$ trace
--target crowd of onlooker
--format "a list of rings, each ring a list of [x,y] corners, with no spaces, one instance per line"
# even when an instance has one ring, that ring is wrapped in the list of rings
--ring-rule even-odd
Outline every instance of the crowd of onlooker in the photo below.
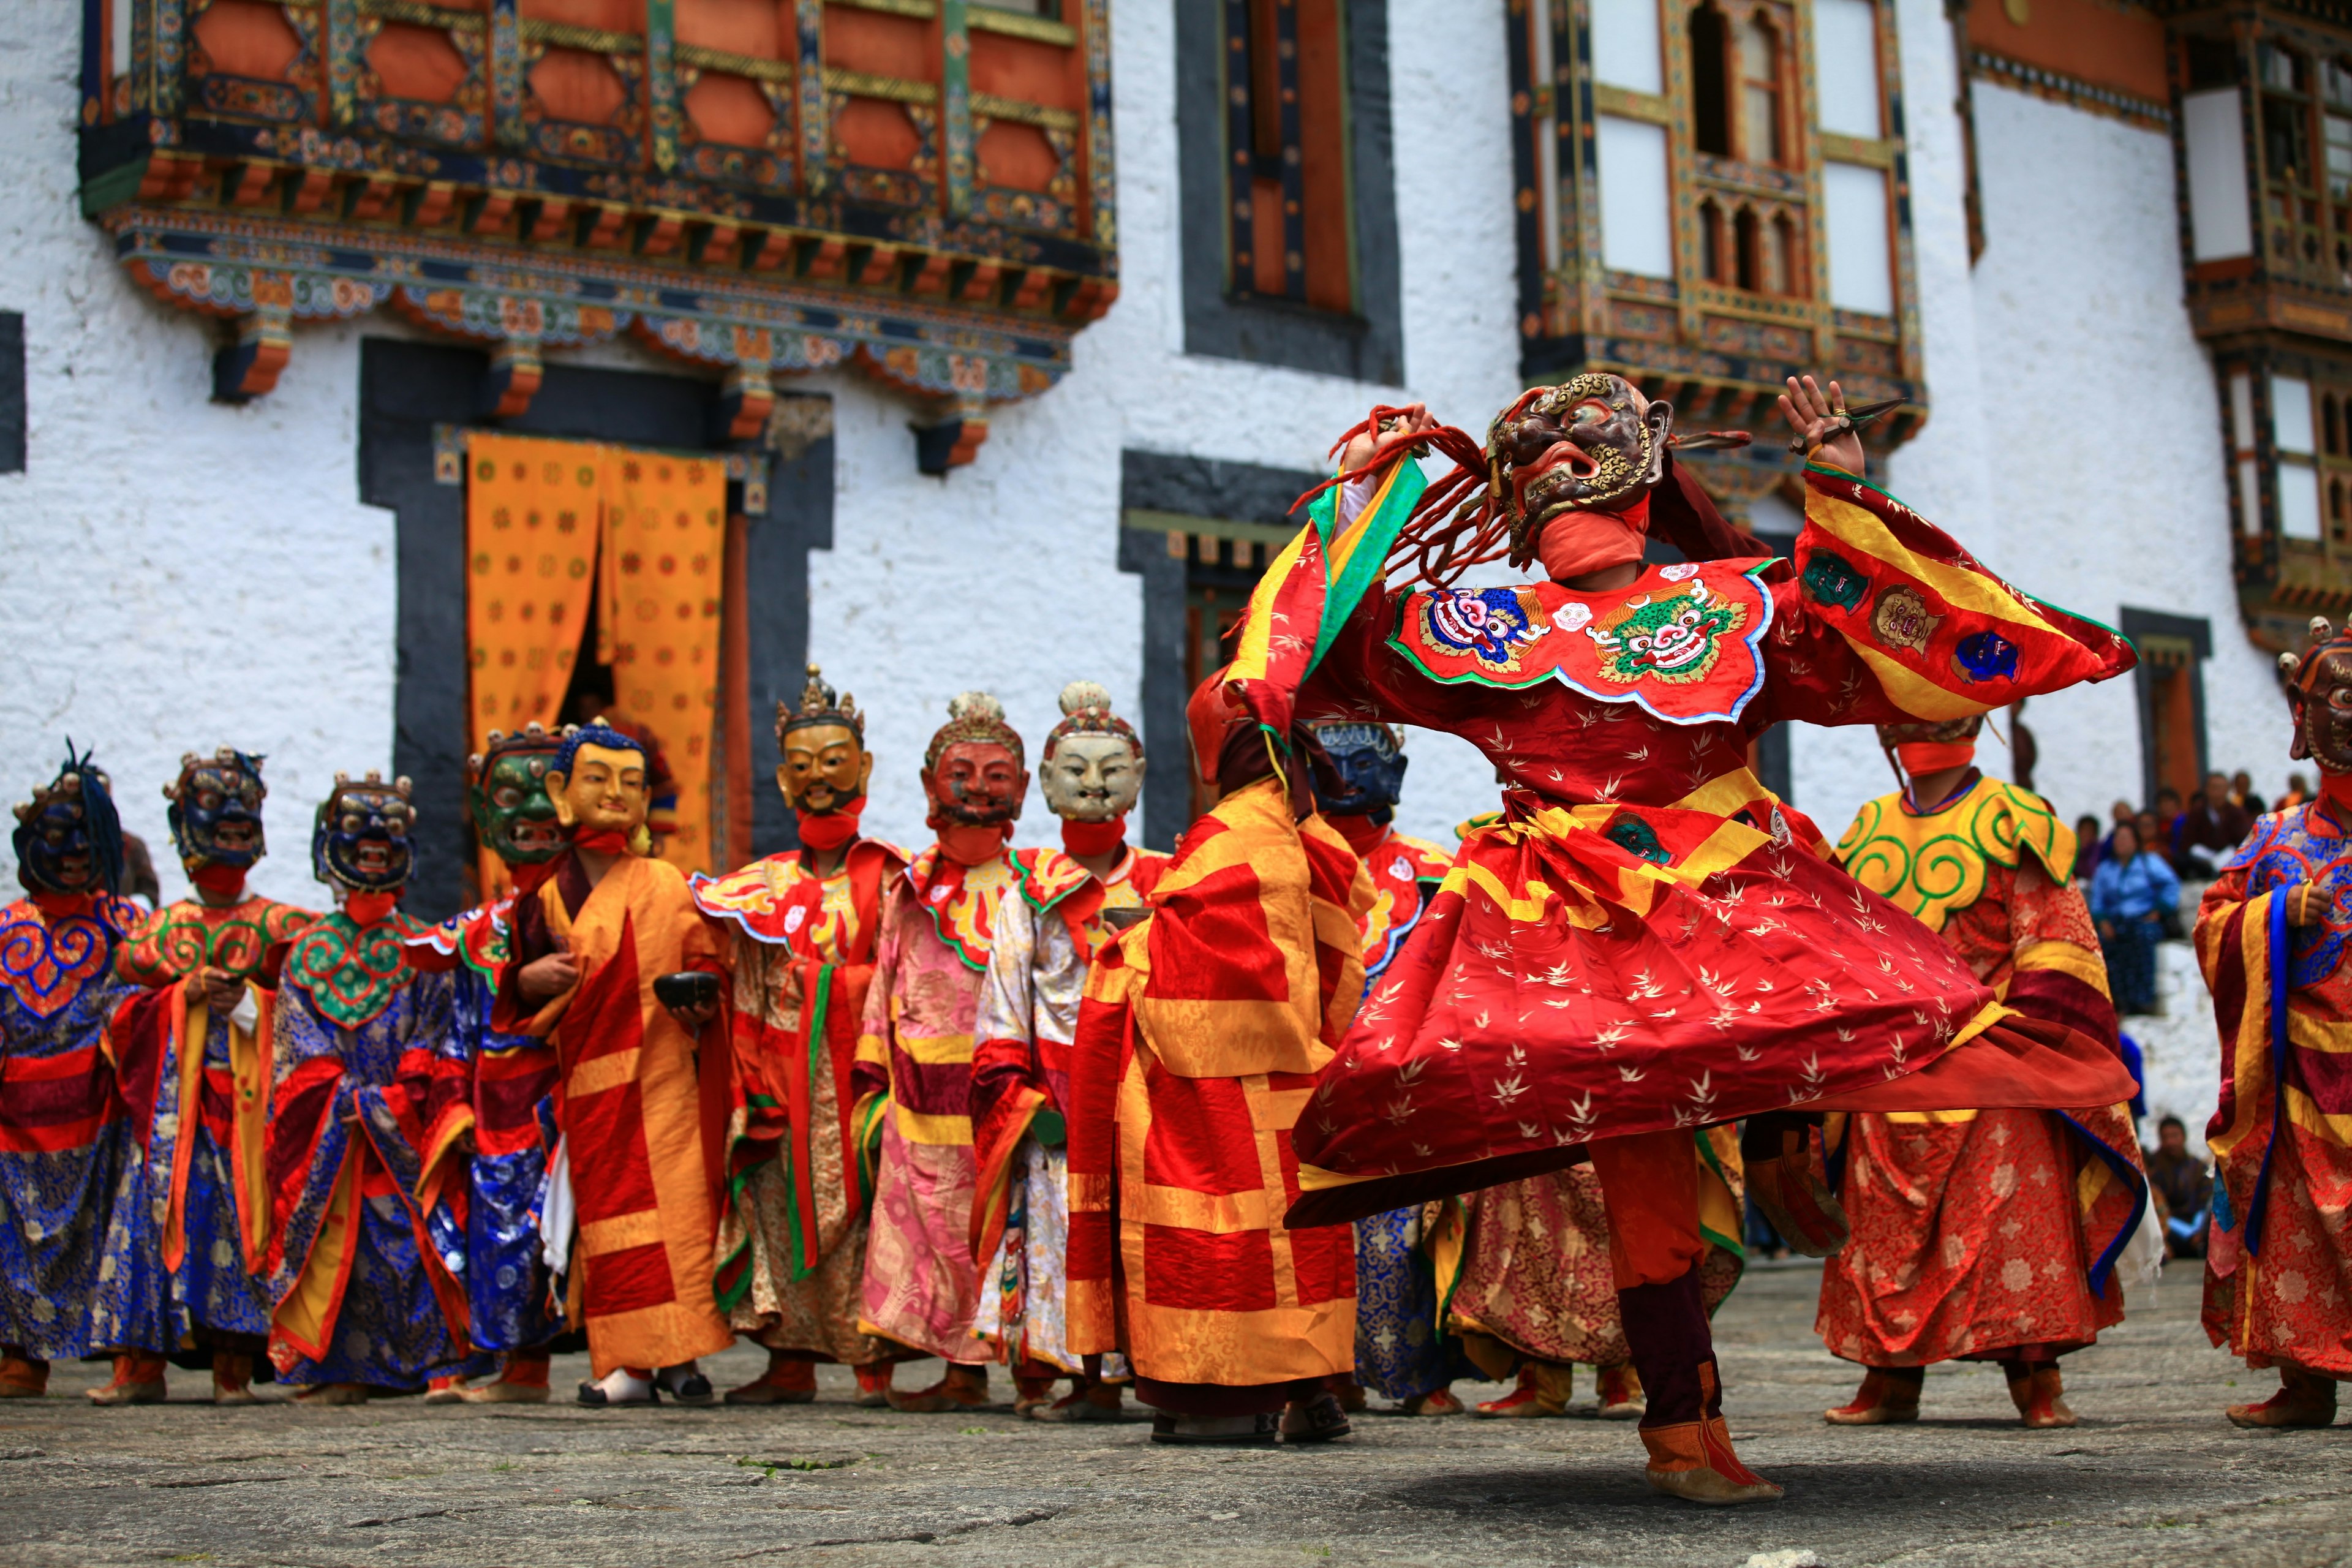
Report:
[[[2097,816],[2086,814],[2078,820],[2075,878],[2084,888],[2106,957],[2110,985],[2119,1013],[2147,1014],[2156,1009],[2156,951],[2158,941],[2185,937],[2180,889],[2185,880],[2209,881],[2263,814],[2304,803],[2312,798],[2304,774],[2290,774],[2287,794],[2273,804],[2255,794],[2247,772],[2231,776],[2213,772],[2184,805],[2177,790],[2163,787],[2149,808],[2135,809],[2127,801],[2116,801],[2104,835]]]

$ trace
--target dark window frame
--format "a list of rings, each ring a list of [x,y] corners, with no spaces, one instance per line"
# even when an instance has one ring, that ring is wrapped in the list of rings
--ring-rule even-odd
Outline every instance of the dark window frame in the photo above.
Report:
[[[1349,205],[1355,266],[1355,314],[1346,315],[1236,290],[1231,277],[1229,146],[1234,120],[1224,90],[1225,5],[1209,0],[1177,6],[1177,81],[1186,353],[1309,371],[1383,385],[1404,383],[1386,0],[1341,0],[1347,75]]]
[[[2210,620],[2126,606],[2121,607],[2118,629],[2137,645],[2143,637],[2155,636],[2188,641],[2194,654],[2187,668],[2197,759],[2196,776],[2201,781],[2210,770],[2209,729],[2202,671],[2213,650]],[[2140,805],[2152,810],[2160,784],[2156,746],[2158,678],[2155,668],[2143,658],[2134,668],[2135,704],[2139,724],[2143,786]]]
[[[395,513],[397,584],[394,769],[415,781],[418,859],[406,906],[421,918],[440,919],[461,909],[469,858],[465,769],[467,746],[464,485],[436,476],[436,426],[467,426],[723,454],[735,447],[709,439],[719,384],[679,375],[550,364],[526,414],[493,423],[478,413],[488,355],[461,347],[369,337],[361,345],[359,460],[361,500]],[[792,457],[772,453],[766,511],[750,513],[730,484],[730,509],[747,516],[745,600],[758,609],[749,619],[748,738],[751,742],[754,856],[795,847],[793,818],[770,782],[780,761],[770,720],[778,699],[797,699],[804,683],[809,620],[808,551],[833,546],[834,447],[828,434]]]

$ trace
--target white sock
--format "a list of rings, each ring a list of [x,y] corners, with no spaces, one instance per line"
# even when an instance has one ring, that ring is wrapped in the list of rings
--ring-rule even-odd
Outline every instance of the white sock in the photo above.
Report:
[[[656,1383],[666,1392],[675,1394],[678,1392],[679,1385],[688,1378],[699,1374],[698,1363],[689,1363],[661,1369],[656,1373]]]
[[[592,1384],[604,1392],[608,1403],[616,1404],[649,1402],[655,1386],[651,1381],[636,1377],[625,1368],[617,1368],[604,1378],[593,1381]]]

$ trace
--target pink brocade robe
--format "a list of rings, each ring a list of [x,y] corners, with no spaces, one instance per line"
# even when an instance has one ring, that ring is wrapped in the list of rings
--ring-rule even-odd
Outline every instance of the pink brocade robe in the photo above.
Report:
[[[935,844],[887,882],[852,1089],[858,1102],[886,1095],[861,1303],[860,1331],[890,1340],[918,1353],[971,1364],[994,1360],[993,1347],[972,1331],[981,1289],[969,1232],[977,1184],[971,1110],[973,1034],[999,900],[1013,892],[1024,867],[1009,853],[968,868],[946,860]]]

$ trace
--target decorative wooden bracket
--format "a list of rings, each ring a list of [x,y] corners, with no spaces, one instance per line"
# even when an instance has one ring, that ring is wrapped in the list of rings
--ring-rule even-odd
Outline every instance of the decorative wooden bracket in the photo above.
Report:
[[[479,412],[489,418],[516,419],[526,412],[544,376],[540,342],[533,338],[509,338],[496,344],[477,400]]]
[[[746,358],[727,372],[713,409],[713,439],[728,441],[750,441],[761,438],[776,399],[768,363]]]
[[[968,396],[940,405],[945,416],[929,425],[910,425],[916,438],[918,468],[922,473],[943,478],[951,468],[973,463],[979,448],[986,440],[989,428],[984,398]]]
[[[239,405],[271,392],[290,356],[291,320],[289,309],[273,303],[236,318],[235,340],[215,351],[213,402]]]

